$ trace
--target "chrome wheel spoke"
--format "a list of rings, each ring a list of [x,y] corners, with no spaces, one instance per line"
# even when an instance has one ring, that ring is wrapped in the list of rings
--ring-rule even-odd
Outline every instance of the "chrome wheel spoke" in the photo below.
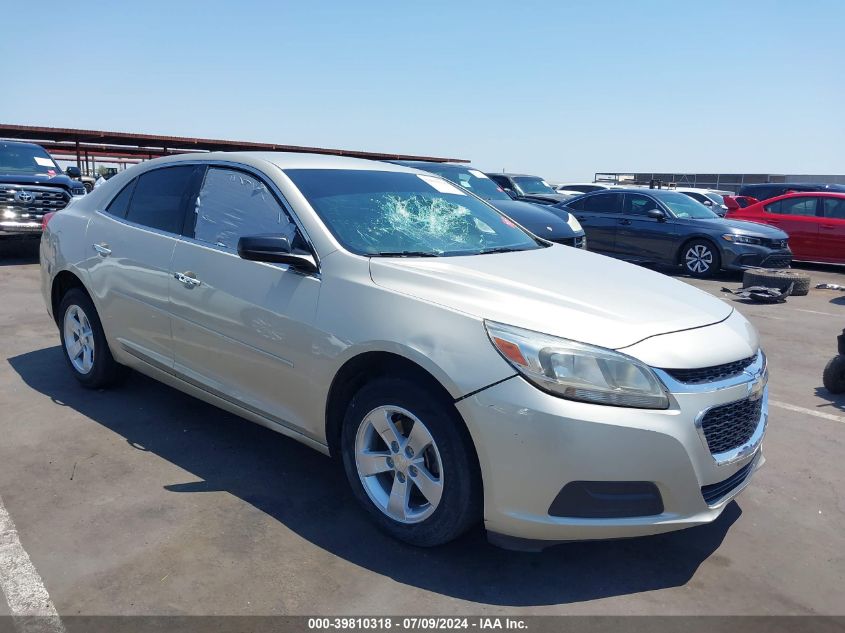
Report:
[[[412,448],[413,454],[418,455],[422,453],[428,446],[432,444],[433,439],[427,428],[421,423],[415,422],[410,432],[406,441],[406,447]]]
[[[422,462],[416,464],[416,475],[412,479],[413,483],[420,491],[425,498],[434,506],[438,504],[442,495],[443,487],[439,479],[436,479],[428,470]]]
[[[87,345],[83,347],[83,355],[82,360],[83,366],[88,372],[93,365],[93,348]]]
[[[393,480],[392,488],[391,489],[387,506],[387,512],[393,517],[403,521],[407,519],[409,512],[409,501],[411,488],[407,479],[400,480],[398,474]]]
[[[366,420],[376,431],[387,445],[389,448],[393,443],[402,444],[402,437],[395,425],[392,419],[393,412],[386,410],[381,410],[377,409],[370,414]]]
[[[390,452],[364,452],[358,454],[358,468],[361,475],[367,477],[391,471],[393,467],[387,462],[390,457]]]
[[[75,359],[79,357],[83,350],[83,346],[80,340],[76,340],[69,344],[67,348],[68,354],[71,359]]]

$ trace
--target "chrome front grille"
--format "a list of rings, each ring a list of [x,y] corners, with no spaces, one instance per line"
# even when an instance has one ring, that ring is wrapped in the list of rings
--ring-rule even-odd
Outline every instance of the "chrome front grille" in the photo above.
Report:
[[[706,412],[701,421],[701,428],[710,451],[714,455],[728,452],[745,444],[751,439],[761,419],[763,404],[763,398],[759,396],[755,398],[748,398],[712,408]]]
[[[13,211],[19,219],[39,219],[46,213],[60,210],[66,207],[70,200],[70,195],[64,189],[53,187],[10,185],[0,184],[0,211]]]
[[[692,369],[662,369],[677,381],[687,384],[700,384],[718,381],[741,375],[743,371],[753,364],[756,359],[756,355],[747,358],[732,362],[714,366]]]

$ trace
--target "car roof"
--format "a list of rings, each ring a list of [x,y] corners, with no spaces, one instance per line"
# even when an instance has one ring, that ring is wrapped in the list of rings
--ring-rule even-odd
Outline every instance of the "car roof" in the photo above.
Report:
[[[439,168],[447,168],[459,170],[467,170],[472,169],[476,171],[480,171],[471,165],[463,163],[459,163],[432,161],[398,160],[388,160],[390,161],[385,161],[393,164],[424,170],[429,170]]]
[[[498,176],[515,177],[525,177],[538,178],[544,180],[542,177],[531,174],[514,173],[506,172],[485,172],[486,175],[490,176],[494,176],[494,175]]]
[[[769,188],[773,187],[790,189],[799,187],[808,191],[815,191],[834,190],[845,191],[845,185],[837,183],[808,183],[785,182],[781,183],[752,183],[743,185],[741,189],[748,189]]]
[[[808,191],[792,192],[785,194],[779,195],[769,199],[760,201],[762,203],[768,203],[775,199],[784,199],[800,197],[816,196],[840,198],[845,198],[845,191],[841,190],[827,190],[825,191]]]
[[[0,145],[18,147],[24,146],[29,147],[38,147],[42,149],[44,148],[37,143],[17,141],[8,140],[0,139]]]
[[[223,161],[238,162],[257,167],[269,163],[283,170],[290,169],[333,169],[366,170],[396,172],[416,173],[420,170],[405,166],[381,161],[330,155],[293,152],[205,152],[203,153],[190,153],[175,155],[159,158],[146,162],[144,166],[158,166],[168,164],[175,164],[188,161]]]

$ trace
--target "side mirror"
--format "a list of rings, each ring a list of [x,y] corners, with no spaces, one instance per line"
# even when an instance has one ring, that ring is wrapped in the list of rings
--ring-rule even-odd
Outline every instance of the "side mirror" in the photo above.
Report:
[[[513,189],[505,187],[503,189],[506,194],[513,199],[517,199],[517,196]]]
[[[665,221],[666,217],[665,213],[661,210],[656,208],[652,208],[647,211],[647,217],[660,221]]]
[[[81,171],[79,167],[73,166],[68,166],[65,172],[67,176],[73,179],[77,179],[77,180],[81,178]]]
[[[244,236],[239,239],[237,248],[239,256],[243,259],[262,262],[288,264],[292,269],[305,273],[315,273],[318,269],[316,263],[311,255],[293,253],[288,237],[280,235],[256,235],[254,236]]]

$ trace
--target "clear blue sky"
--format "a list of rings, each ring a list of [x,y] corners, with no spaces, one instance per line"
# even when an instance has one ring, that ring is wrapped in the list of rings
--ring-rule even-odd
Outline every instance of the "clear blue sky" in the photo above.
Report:
[[[4,84],[0,105],[0,122],[225,138],[471,158],[479,168],[537,173],[551,180],[584,179],[601,170],[680,170],[706,172],[845,173],[845,3],[840,0],[793,2],[715,1],[475,2],[471,1],[301,2],[119,2],[115,3],[10,2],[4,10],[0,63]]]

